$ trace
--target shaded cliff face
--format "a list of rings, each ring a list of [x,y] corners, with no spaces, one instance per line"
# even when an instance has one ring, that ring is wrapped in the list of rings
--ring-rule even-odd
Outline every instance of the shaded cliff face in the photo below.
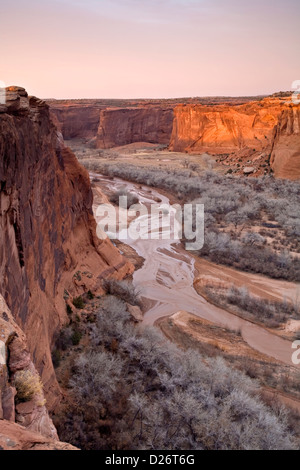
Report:
[[[101,110],[116,108],[120,110],[141,108],[148,109],[151,114],[153,108],[169,109],[170,110],[182,102],[182,99],[139,99],[135,100],[127,99],[99,99],[59,100],[51,99],[46,101],[50,107],[50,111],[52,119],[56,126],[60,131],[65,139],[84,139],[88,140],[95,139],[97,134],[100,122],[100,114]],[[237,98],[215,97],[200,97],[198,98],[185,98],[183,102],[187,104],[218,104],[222,103],[241,104],[260,97],[245,97]],[[172,129],[170,123],[166,129],[170,138]],[[157,128],[152,134],[151,138],[161,131]],[[169,144],[169,140],[163,137],[163,144]],[[158,120],[157,125],[166,125]],[[133,133],[128,127],[129,135]],[[128,143],[129,136],[125,141]]]
[[[214,154],[231,153],[247,147],[257,150],[262,150],[271,145],[273,129],[277,123],[279,115],[284,105],[284,99],[274,98],[267,98],[260,101],[257,101],[237,106],[220,105],[214,106],[203,106],[199,105],[177,106],[174,110],[174,119],[172,135],[170,145],[170,149],[176,151],[194,152],[197,153],[206,152]]]
[[[72,152],[65,147],[50,119],[48,105],[34,97],[28,97],[24,89],[13,87],[7,90],[7,105],[0,108],[0,290],[18,324],[26,334],[29,349],[34,364],[42,377],[47,397],[48,406],[52,408],[60,394],[53,369],[50,352],[53,335],[66,321],[66,300],[89,289],[96,292],[100,290],[103,277],[114,277],[121,278],[132,269],[109,240],[99,241],[95,233],[95,223],[92,213],[92,195],[88,173],[80,166]]]
[[[96,136],[99,125],[101,107],[100,109],[97,105],[75,105],[55,106],[51,106],[51,113],[52,119],[56,126],[60,131],[66,140],[79,138],[90,139]]]
[[[300,179],[300,105],[291,105],[280,115],[278,123],[275,129],[270,163],[276,177],[294,180]]]
[[[140,104],[134,107],[134,103],[128,102],[128,106],[122,106],[122,102],[118,103],[118,107],[111,107],[101,101],[91,100],[86,103],[77,103],[74,101],[67,101],[63,103],[56,104],[55,101],[50,101],[50,111],[53,122],[60,131],[65,139],[78,139],[93,140],[97,148],[109,148],[136,142],[147,142],[154,143],[169,144],[172,131],[173,119],[173,115],[172,106],[159,105],[153,106],[147,106]]]
[[[31,448],[35,441],[45,448],[71,448],[73,447],[58,442],[58,436],[55,428],[48,414],[45,404],[43,390],[39,390],[32,398],[25,402],[18,402],[14,399],[17,393],[14,380],[17,374],[30,373],[32,377],[38,377],[37,372],[34,366],[27,346],[26,337],[14,320],[3,298],[0,293],[0,412],[0,448],[13,450],[27,448]]]
[[[116,108],[102,110],[100,114],[100,123],[96,139],[96,148],[110,148],[125,145],[136,142],[145,142],[163,144],[169,144],[172,131],[173,121],[173,108],[151,107],[127,108],[120,109]]]

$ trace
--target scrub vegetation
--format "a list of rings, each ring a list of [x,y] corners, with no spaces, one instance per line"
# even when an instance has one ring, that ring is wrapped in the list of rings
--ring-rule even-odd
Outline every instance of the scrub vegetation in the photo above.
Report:
[[[142,329],[134,324],[124,302],[114,296],[106,296],[98,309],[95,322],[88,325],[89,346],[74,361],[69,382],[71,400],[64,416],[60,417],[58,429],[61,438],[83,449],[255,449],[294,449],[293,438],[288,428],[285,411],[281,408],[274,412],[261,402],[257,394],[257,383],[242,373],[229,367],[222,358],[207,358],[192,350],[183,351],[165,339],[157,329],[151,327]]]
[[[300,183],[276,179],[269,176],[258,178],[240,178],[229,175],[225,176],[212,171],[201,173],[196,173],[189,169],[181,170],[173,169],[165,170],[152,167],[137,167],[133,165],[117,165],[106,163],[100,163],[95,159],[81,161],[89,170],[96,171],[111,177],[115,176],[142,184],[164,189],[175,195],[183,203],[199,203],[204,204],[205,214],[205,244],[198,254],[209,259],[214,262],[231,266],[245,271],[264,274],[270,277],[292,281],[300,281],[300,221],[299,216],[300,194]]]

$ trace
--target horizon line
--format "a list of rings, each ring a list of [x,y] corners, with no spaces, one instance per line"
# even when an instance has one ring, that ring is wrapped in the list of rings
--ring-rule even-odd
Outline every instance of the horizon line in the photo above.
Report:
[[[191,96],[167,97],[158,97],[154,98],[144,97],[146,98],[139,97],[121,98],[109,97],[103,98],[105,97],[91,97],[77,98],[73,97],[71,98],[53,98],[55,97],[47,98],[40,98],[46,101],[53,101],[82,100],[113,100],[117,101],[122,100],[134,100],[138,101],[147,100],[151,101],[158,100],[179,100],[190,99],[213,98],[245,98],[266,97],[271,96],[278,93],[293,93],[293,90],[279,90],[281,91],[276,91],[272,93],[255,94],[245,95],[247,94],[237,95],[203,95]]]

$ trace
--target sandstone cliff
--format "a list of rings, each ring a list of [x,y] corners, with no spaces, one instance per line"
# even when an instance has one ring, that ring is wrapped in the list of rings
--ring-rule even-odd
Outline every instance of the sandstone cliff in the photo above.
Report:
[[[274,132],[274,136],[271,156],[270,163],[276,177],[292,179],[293,180],[300,179],[300,105],[291,105],[283,111],[279,118],[279,120]]]
[[[169,145],[172,130],[173,116],[172,106],[151,106],[153,105],[146,106],[142,104],[135,106],[130,101],[122,107],[122,102],[118,103],[118,107],[110,107],[105,101],[89,100],[77,103],[71,100],[61,103],[57,103],[54,101],[50,101],[50,111],[53,122],[60,131],[65,139],[82,139],[94,142],[97,148],[109,148],[135,142],[151,142]]]
[[[96,148],[110,148],[124,145],[136,142],[144,142],[164,144],[169,145],[172,130],[173,120],[173,109],[169,108],[148,106],[150,107],[124,108],[113,108],[102,110],[100,114],[100,122],[96,139]]]
[[[261,99],[261,95],[254,97],[203,97],[187,98],[165,99],[77,99],[60,100],[52,99],[46,101],[50,107],[50,111],[53,121],[62,134],[65,139],[81,139],[86,140],[95,139],[100,123],[100,112],[103,110],[119,109],[120,111],[127,109],[131,110],[142,109],[147,110],[151,116],[154,109],[168,110],[168,115],[172,115],[172,109],[179,104],[203,105],[216,106],[221,104],[238,105]],[[171,136],[173,116],[165,123],[158,120],[157,123],[161,126],[167,126],[165,132]],[[152,133],[151,139],[163,131],[157,128]],[[127,125],[127,129],[130,133],[125,140],[127,142],[133,130]],[[122,116],[130,118],[132,124],[132,117],[134,113],[128,113],[128,116]],[[164,135],[162,144],[169,143]],[[138,125],[133,122],[134,127]],[[144,110],[144,119],[146,114]],[[115,129],[117,127],[113,122]],[[148,119],[152,119],[150,115]]]
[[[42,389],[38,389],[34,396],[25,402],[17,401],[18,396],[14,380],[18,373],[29,373],[31,377],[38,377],[38,375],[31,358],[23,331],[18,327],[11,314],[2,296],[0,294],[0,449],[18,450],[29,449],[72,449],[72,446],[59,442],[56,430],[48,414],[45,404],[44,394]]]
[[[88,105],[75,103],[58,106],[54,102],[51,107],[51,116],[53,121],[62,134],[65,139],[91,139],[96,136],[100,120],[100,111],[103,107],[93,104]]]
[[[90,141],[89,145],[99,148],[110,148],[141,141],[168,145],[170,150],[191,153],[206,153],[220,155],[225,166],[232,167],[235,174],[251,174],[256,176],[268,173],[271,153],[272,168],[276,176],[291,178],[295,179],[299,177],[298,172],[299,165],[297,160],[298,142],[296,108],[292,106],[290,92],[285,93],[276,93],[269,97],[254,97],[228,98],[220,97],[165,100],[80,100],[50,101],[52,117],[61,130],[65,138],[81,138]]]
[[[121,278],[132,269],[109,240],[101,241],[95,235],[95,223],[92,213],[92,195],[88,173],[78,163],[71,151],[66,148],[50,118],[48,105],[34,97],[28,97],[25,89],[13,87],[7,89],[7,103],[0,106],[0,289],[18,325],[26,335],[29,350],[33,362],[43,380],[48,407],[53,408],[60,394],[52,364],[50,352],[54,334],[67,320],[65,301],[89,289],[95,292],[100,291],[103,277],[114,277]]]
[[[265,99],[236,106],[224,105],[209,106],[195,105],[183,105],[177,106],[174,110],[174,119],[172,135],[170,145],[170,150],[198,153],[207,152],[213,154],[231,153],[247,147],[256,150],[263,150],[271,146],[273,130],[284,105],[285,99],[275,98],[265,98]]]

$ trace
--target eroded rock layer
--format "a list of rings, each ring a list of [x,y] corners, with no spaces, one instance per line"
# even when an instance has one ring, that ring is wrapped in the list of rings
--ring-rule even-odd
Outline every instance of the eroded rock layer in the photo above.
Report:
[[[68,443],[61,442],[56,439],[48,438],[39,434],[40,433],[33,432],[15,423],[0,420],[0,449],[13,451],[18,450],[60,450],[58,451],[67,450],[79,450]]]
[[[80,138],[89,140],[96,136],[100,120],[100,111],[103,107],[94,104],[88,105],[71,103],[73,104],[68,104],[59,106],[51,105],[51,112],[52,118],[56,126],[60,131],[66,140]]]
[[[286,100],[277,98],[265,98],[265,99],[236,106],[222,105],[211,106],[191,105],[185,105],[177,106],[174,110],[174,119],[172,135],[170,143],[170,149],[176,151],[181,151],[198,153],[205,152],[216,154],[232,153],[245,148],[262,151],[271,146],[274,126],[277,124],[279,116]]]
[[[299,125],[298,121],[299,107],[291,103],[291,96],[289,92],[279,92],[269,97],[213,98],[195,98],[179,100],[154,100],[147,102],[143,100],[80,100],[50,101],[52,116],[66,139],[84,139],[90,146],[100,148],[112,148],[136,142],[147,142],[167,145],[173,151],[199,154],[206,153],[220,155],[227,164],[242,162],[237,174],[252,174],[256,176],[267,173],[263,170],[270,162],[276,177],[299,179]],[[242,171],[246,164],[246,172]]]
[[[0,291],[12,312],[14,318],[27,337],[28,348],[33,362],[43,380],[48,406],[53,408],[60,395],[51,360],[51,348],[54,335],[67,320],[66,301],[90,289],[95,292],[100,291],[103,277],[121,278],[133,269],[109,240],[101,241],[97,238],[92,210],[92,195],[88,172],[81,167],[72,153],[64,144],[50,118],[48,104],[34,97],[28,97],[24,88],[10,87],[7,91],[6,105],[0,106]]]
[[[40,440],[42,436],[50,439],[56,441],[58,440],[57,432],[48,414],[43,389],[39,387],[35,389],[35,393],[24,402],[18,400],[17,386],[15,384],[15,378],[19,373],[27,375],[29,384],[32,379],[39,385],[39,377],[30,355],[27,345],[26,336],[16,323],[13,318],[2,296],[0,294],[0,446],[5,448],[5,444],[6,432],[8,423],[16,423],[29,431],[39,434]],[[16,447],[16,443],[12,443],[7,447]],[[9,438],[11,441],[11,433],[9,433]],[[12,430],[13,426],[8,428]]]
[[[96,139],[96,148],[110,148],[125,145],[136,142],[144,142],[164,144],[169,145],[173,123],[173,108],[151,107],[127,108],[122,109],[116,108],[102,110],[100,114],[100,122]]]
[[[276,177],[294,180],[300,179],[300,104],[296,105],[291,105],[283,111],[279,118],[278,124],[275,129],[273,144],[270,162]]]

